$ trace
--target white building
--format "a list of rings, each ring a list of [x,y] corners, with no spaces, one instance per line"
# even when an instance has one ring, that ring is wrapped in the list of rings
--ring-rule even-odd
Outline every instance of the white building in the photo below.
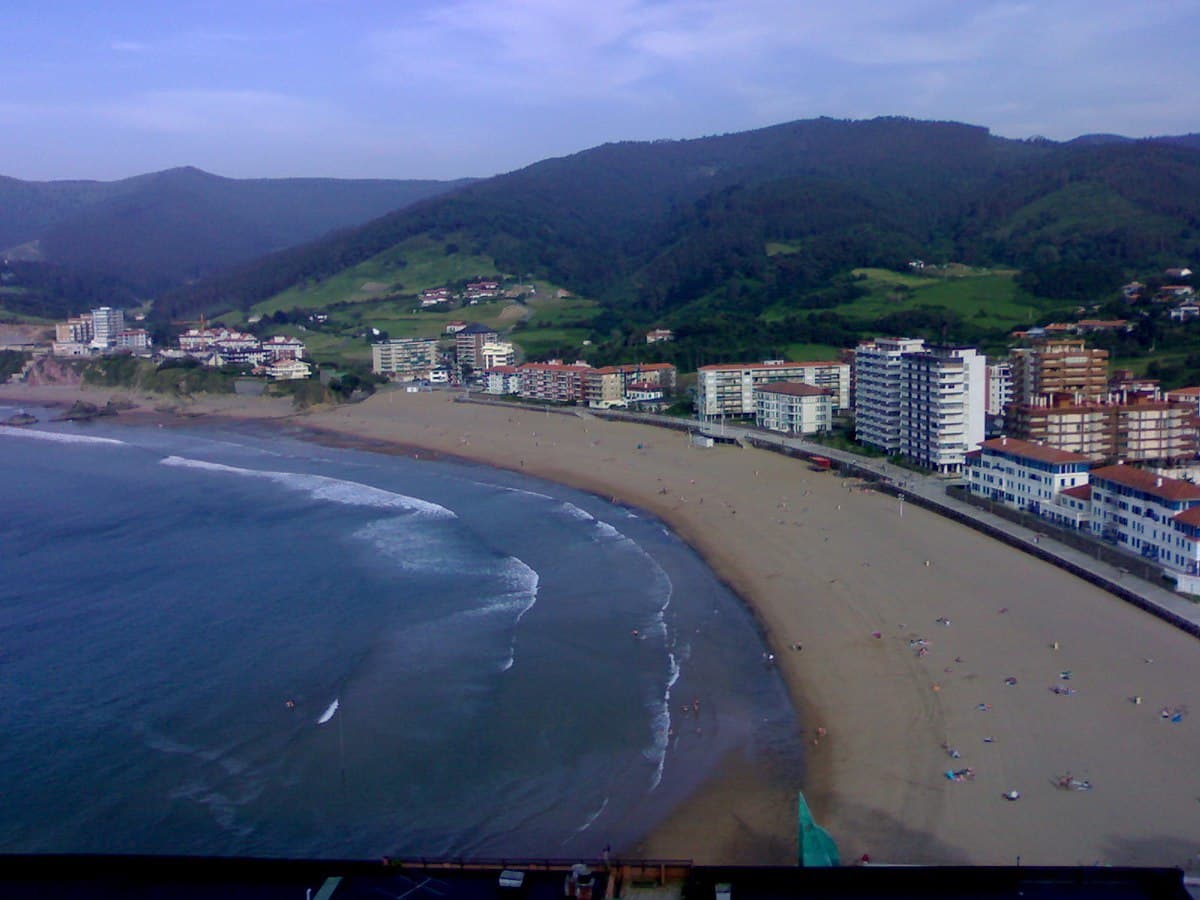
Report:
[[[372,344],[373,370],[374,374],[387,374],[399,380],[410,380],[427,377],[430,371],[437,367],[437,341],[430,339],[405,338],[392,340]]]
[[[515,395],[520,392],[521,382],[520,369],[510,365],[501,365],[486,370],[484,374],[484,391],[489,394],[498,395]]]
[[[850,367],[848,363],[830,362],[789,362],[781,360],[769,360],[759,364],[728,364],[703,366],[698,370],[696,404],[698,418],[705,420],[727,417],[735,418],[755,415],[754,389],[765,384],[784,381],[799,382],[830,389],[833,412],[848,408],[850,392]]]
[[[1176,581],[1176,589],[1189,594],[1200,594],[1200,485],[1161,476],[1125,464],[1094,469],[1091,474],[1091,529],[1093,534],[1135,553],[1158,562],[1165,574]]]
[[[905,354],[924,350],[924,339],[892,338],[877,338],[873,341],[860,343],[855,352],[855,413],[856,435],[858,442],[891,454],[898,454],[902,448],[901,425],[901,410],[903,399],[903,358]]]
[[[100,349],[104,349],[115,346],[117,333],[125,330],[125,319],[123,310],[106,307],[100,307],[91,311],[93,337],[91,342],[93,347]]]
[[[996,416],[1003,416],[1009,403],[1013,401],[1013,371],[1011,361],[1004,359],[988,364],[986,369],[987,389],[986,413],[989,417]]]
[[[967,453],[976,448],[985,438],[985,403],[986,359],[973,348],[951,347],[933,347],[902,355],[902,397],[900,423],[901,454],[921,466],[945,474],[961,472]]]
[[[1061,522],[1065,517],[1052,507],[1056,505],[1084,514],[1071,516],[1069,524],[1076,528],[1087,520],[1086,509],[1059,501],[1059,496],[1066,490],[1088,485],[1090,461],[1085,456],[1014,438],[1001,437],[983,441],[978,450],[968,454],[965,472],[968,489],[972,494],[997,502],[1014,509],[1028,511]]]
[[[283,335],[276,335],[261,344],[269,359],[273,362],[290,359],[301,359],[305,354],[306,348],[304,343],[297,338]]]
[[[265,373],[268,377],[278,380],[298,380],[310,378],[311,368],[307,362],[295,359],[284,359],[267,364],[264,368]]]
[[[119,349],[126,349],[136,353],[149,351],[152,343],[149,333],[144,329],[127,329],[116,333],[114,337],[114,346]]]
[[[756,425],[769,430],[791,434],[811,434],[830,430],[832,423],[832,395],[829,389],[803,383],[787,382],[775,382],[755,388],[754,392]]]
[[[515,360],[515,348],[513,343],[495,341],[481,345],[478,354],[482,368],[489,369],[499,366],[512,366]]]

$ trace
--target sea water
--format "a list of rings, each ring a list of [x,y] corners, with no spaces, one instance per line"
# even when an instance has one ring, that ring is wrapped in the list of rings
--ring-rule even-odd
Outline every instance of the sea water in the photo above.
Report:
[[[29,429],[0,428],[0,750],[0,852],[97,852],[364,857],[380,855],[574,857],[633,843],[710,775],[729,752],[741,752],[792,781],[800,780],[798,725],[750,615],[693,552],[651,516],[567,488],[487,467],[335,449],[248,428],[183,429],[46,422]]]

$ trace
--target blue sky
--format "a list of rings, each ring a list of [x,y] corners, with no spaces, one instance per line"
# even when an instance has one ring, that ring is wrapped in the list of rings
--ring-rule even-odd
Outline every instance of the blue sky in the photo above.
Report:
[[[845,118],[901,115],[984,124],[1002,136],[1065,139],[1095,131],[1141,136],[1200,131],[1199,0],[1030,0],[1026,2],[971,0],[454,0],[375,3],[341,0],[162,2],[5,0],[0,21],[0,174],[26,179],[115,178],[186,164],[231,177],[305,176],[435,178],[490,175],[609,141],[698,137],[823,115]]]

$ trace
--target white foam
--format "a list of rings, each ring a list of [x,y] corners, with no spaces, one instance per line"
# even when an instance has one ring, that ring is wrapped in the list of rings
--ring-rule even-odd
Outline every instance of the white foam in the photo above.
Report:
[[[571,518],[583,521],[595,521],[595,517],[586,511],[574,504],[564,500],[558,507],[558,511],[563,513]]]
[[[335,698],[318,720],[316,724],[321,725],[327,724],[334,716],[338,710],[340,705],[339,700]]]
[[[606,795],[601,804],[596,810],[591,813],[583,824],[574,830],[576,835],[589,829],[592,825],[604,811],[608,806],[610,797]],[[564,839],[563,844],[567,843]]]
[[[127,442],[115,439],[58,432],[48,432],[28,429],[24,427],[6,426],[0,426],[0,434],[68,444],[82,444],[128,446]]]
[[[176,456],[170,456],[159,461],[164,465],[266,479],[293,490],[304,492],[315,499],[348,505],[382,509],[401,510],[427,518],[455,518],[455,514],[449,509],[434,503],[357,482],[312,474],[250,469]]]

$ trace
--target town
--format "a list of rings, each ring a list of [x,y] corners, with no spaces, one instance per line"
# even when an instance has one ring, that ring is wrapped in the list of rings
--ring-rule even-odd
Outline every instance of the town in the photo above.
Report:
[[[517,361],[523,351],[494,327],[456,318],[445,323],[441,338],[378,338],[370,343],[373,376],[413,392],[443,387],[507,400],[636,413],[659,413],[688,400],[698,426],[731,424],[841,446],[958,483],[976,499],[1029,515],[1153,562],[1180,593],[1200,595],[1200,386],[1163,390],[1157,380],[1110,367],[1109,350],[1088,345],[1090,335],[1129,328],[1127,321],[1086,319],[1017,330],[1007,356],[991,359],[974,347],[938,344],[919,337],[877,337],[840,351],[836,360],[768,360],[699,366],[693,387],[682,389],[676,366],[665,362],[594,366],[582,360]],[[100,307],[57,324],[52,345],[30,348],[34,354],[76,359],[121,353],[176,364],[181,361],[281,382],[315,378],[316,370],[301,339],[280,334],[265,338],[202,321],[178,334],[174,347],[155,348],[146,328],[127,328],[124,310]],[[1170,318],[1183,321],[1199,315],[1187,267],[1165,271],[1166,284],[1149,297],[1137,281],[1122,287],[1124,300],[1170,305]],[[445,287],[423,290],[419,307],[469,305],[499,297],[500,282],[478,279],[460,295]],[[646,345],[673,341],[671,329],[653,328],[643,335]]]

